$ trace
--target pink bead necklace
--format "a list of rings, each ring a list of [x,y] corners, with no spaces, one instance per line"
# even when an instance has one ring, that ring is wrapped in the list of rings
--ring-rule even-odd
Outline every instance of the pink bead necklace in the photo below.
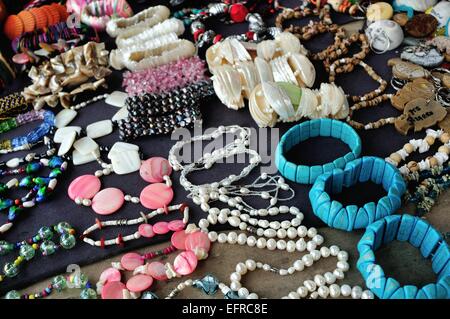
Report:
[[[173,233],[171,241],[172,245],[158,252],[141,255],[137,253],[127,253],[122,257],[120,262],[112,263],[112,267],[103,271],[97,284],[97,290],[103,299],[136,299],[140,297],[141,293],[148,290],[152,285],[154,280],[163,281],[188,275],[195,271],[199,261],[207,258],[211,243],[206,233],[202,232],[192,224],[184,230],[180,230]],[[157,256],[170,254],[177,249],[183,251],[175,257],[173,263],[168,262],[164,264],[160,261],[154,261],[146,264],[146,260],[152,259]],[[133,276],[123,283],[125,271],[133,271]]]

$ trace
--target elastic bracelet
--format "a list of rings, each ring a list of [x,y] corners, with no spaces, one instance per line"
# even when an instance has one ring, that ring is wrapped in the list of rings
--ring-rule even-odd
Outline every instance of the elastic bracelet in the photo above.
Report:
[[[335,169],[318,177],[315,182],[309,194],[309,196],[314,213],[317,216],[329,226],[335,228],[348,231],[355,229],[366,228],[368,225],[377,220],[393,213],[401,206],[401,197],[406,190],[406,185],[400,173],[397,168],[380,158],[368,156],[360,158],[348,163],[344,169]],[[343,187],[348,187],[369,181],[381,185],[389,193],[380,199],[377,203],[372,202],[366,203],[362,208],[355,205],[349,205],[345,207],[339,202],[331,199],[330,194],[340,193]]]
[[[359,157],[361,150],[361,142],[360,138],[354,129],[347,124],[337,120],[331,119],[314,119],[316,120],[306,121],[300,124],[294,126],[287,132],[283,135],[277,147],[275,158],[275,163],[280,173],[289,180],[302,184],[313,184],[318,176],[322,174],[330,171],[336,168],[344,168],[347,163]],[[350,147],[351,151],[345,155],[327,164],[311,166],[299,165],[289,162],[284,155],[296,145],[310,138],[319,137],[332,137],[340,139]]]
[[[86,24],[97,30],[101,31],[106,29],[106,24],[110,21],[113,16],[123,18],[127,18],[133,15],[133,11],[127,2],[123,0],[100,0],[98,1],[93,1],[89,3],[84,6],[81,12],[81,21]]]
[[[395,215],[386,217],[368,226],[365,233],[358,244],[358,249],[360,256],[357,263],[357,267],[361,273],[366,283],[366,286],[377,296],[382,299],[450,299],[450,251],[447,244],[438,231],[422,219],[406,214],[402,215]],[[394,240],[403,241],[408,241],[410,244],[419,249],[423,257],[431,261],[433,271],[437,276],[437,283],[431,283],[419,288],[413,285],[409,285],[401,286],[399,282],[393,278],[386,277],[384,272],[380,265],[376,264],[375,255],[374,251],[378,250],[382,244],[388,244]]]

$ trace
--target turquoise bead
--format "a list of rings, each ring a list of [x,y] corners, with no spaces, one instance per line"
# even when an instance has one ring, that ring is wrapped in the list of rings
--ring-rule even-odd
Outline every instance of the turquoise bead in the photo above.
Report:
[[[67,288],[67,281],[65,277],[61,275],[57,275],[59,276],[54,277],[52,281],[52,285],[56,290],[60,292],[61,291]]]
[[[5,296],[5,299],[20,299],[21,297],[20,293],[18,291],[14,290],[11,290],[13,291],[9,291]]]
[[[5,264],[3,269],[4,273],[7,277],[14,277],[19,273],[19,269],[13,262],[9,262]]]
[[[56,226],[56,230],[61,234],[68,233],[73,229],[71,225],[69,223],[65,222],[59,222]]]
[[[54,234],[51,228],[47,226],[44,226],[39,229],[38,234],[42,239],[48,240],[52,239]]]
[[[27,244],[20,246],[20,256],[21,256],[26,260],[28,261],[32,259],[35,255],[35,249],[33,249],[33,247]]]
[[[47,240],[43,242],[42,242],[40,246],[40,249],[43,255],[45,256],[52,255],[54,252],[55,254],[56,248],[57,248],[55,243],[51,241]]]
[[[0,241],[0,255],[2,256],[6,255],[12,251],[14,250],[14,245],[6,241]]]
[[[218,289],[219,285],[219,284],[218,280],[214,277],[210,275],[208,275],[201,279],[202,280],[197,280],[195,281],[193,286],[200,289],[205,293],[209,295],[212,295],[216,293]]]
[[[60,245],[65,249],[69,249],[73,248],[76,244],[76,240],[75,236],[71,235],[72,234],[64,233],[66,234],[62,234],[60,238]]]
[[[154,293],[150,291],[146,291],[142,293],[141,298],[142,299],[159,299],[157,295]]]
[[[90,288],[86,288],[81,291],[80,296],[81,299],[97,299],[97,294],[94,289]]]

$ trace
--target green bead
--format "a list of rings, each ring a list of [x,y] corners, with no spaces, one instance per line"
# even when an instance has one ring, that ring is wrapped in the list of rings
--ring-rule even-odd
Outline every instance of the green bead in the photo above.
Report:
[[[60,176],[62,173],[61,169],[57,168],[56,168],[52,170],[49,175],[50,178],[54,178]]]
[[[67,233],[65,233],[61,235],[60,240],[60,245],[65,249],[70,249],[74,247],[76,243],[76,240],[75,236],[72,235]]]
[[[13,290],[9,291],[5,296],[5,299],[20,299],[21,297],[20,293],[19,292],[15,290]]]
[[[6,241],[0,241],[0,255],[2,256],[6,255],[12,251],[14,250],[14,245]]]
[[[67,281],[65,277],[61,275],[59,275],[55,277],[54,278],[52,281],[52,285],[56,290],[60,292],[61,291],[67,288]]]
[[[5,183],[0,183],[0,194],[3,194],[7,192],[8,190],[8,188]]]
[[[56,250],[56,246],[54,242],[47,240],[41,243],[40,249],[43,255],[46,256],[53,254]]]
[[[35,255],[35,249],[33,249],[33,247],[27,244],[20,246],[20,256],[22,256],[27,261],[32,259]]]
[[[81,299],[97,299],[97,295],[94,289],[90,288],[86,288],[81,291],[80,296]]]
[[[295,85],[287,82],[277,82],[277,83],[282,90],[288,95],[293,105],[295,110],[297,109],[300,103],[302,94],[302,89]]]
[[[56,231],[61,234],[68,233],[73,229],[71,225],[69,223],[65,222],[59,222],[56,226]]]
[[[38,234],[41,238],[47,240],[52,239],[54,234],[51,228],[47,226],[44,226],[39,229]]]
[[[31,174],[37,172],[41,168],[41,164],[38,162],[34,162],[36,163],[30,163],[26,166],[25,170],[27,174]]]
[[[3,269],[4,273],[7,277],[14,277],[19,273],[19,269],[18,268],[14,263],[10,262],[9,262],[5,264]]]

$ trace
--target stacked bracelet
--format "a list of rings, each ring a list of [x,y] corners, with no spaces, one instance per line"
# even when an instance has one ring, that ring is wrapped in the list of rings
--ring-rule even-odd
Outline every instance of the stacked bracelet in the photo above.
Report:
[[[406,189],[406,185],[399,171],[392,165],[377,157],[363,157],[347,164],[344,169],[335,169],[318,177],[311,190],[309,196],[314,213],[317,216],[329,226],[335,228],[348,231],[364,228],[374,221],[384,217],[393,213],[401,206],[401,197]],[[359,183],[370,181],[376,184],[381,184],[388,194],[380,199],[377,203],[371,202],[366,204],[362,207],[351,205],[345,207],[337,201],[331,199],[330,194],[340,193],[343,187],[349,187]]]
[[[435,229],[422,219],[405,214],[406,215],[399,215],[389,216],[368,226],[366,231],[362,238],[358,244],[358,249],[360,256],[357,263],[357,267],[361,273],[365,281],[368,288],[377,296],[382,299],[450,299],[450,251],[447,244],[437,230]],[[399,282],[393,278],[386,277],[384,272],[380,265],[375,263],[375,250],[379,249],[382,244],[388,244],[394,240],[407,241],[415,247],[419,248],[423,257],[431,260],[433,272],[438,276],[437,283],[430,283],[421,288],[411,285],[401,286]]]
[[[275,158],[275,163],[278,169],[283,176],[292,181],[303,184],[313,184],[318,176],[324,173],[331,171],[336,168],[344,168],[347,163],[359,157],[361,150],[361,140],[357,133],[347,124],[337,120],[327,119],[314,119],[316,120],[307,121],[292,127],[288,132],[283,135],[277,147]],[[293,148],[297,144],[310,138],[319,137],[332,137],[340,139],[350,147],[351,151],[344,156],[324,165],[307,166],[303,165],[297,165],[287,160],[285,156],[286,152]]]

